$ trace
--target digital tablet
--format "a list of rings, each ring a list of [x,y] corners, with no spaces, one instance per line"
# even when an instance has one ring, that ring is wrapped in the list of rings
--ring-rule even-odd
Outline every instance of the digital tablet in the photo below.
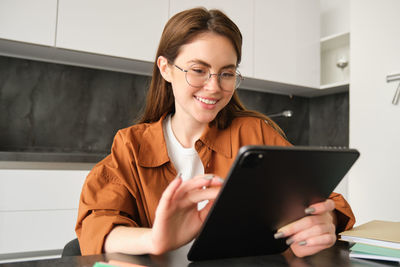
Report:
[[[198,236],[193,243],[187,255],[189,261],[193,261],[280,253],[288,248],[284,239],[274,239],[274,235],[279,228],[305,216],[304,210],[311,204],[323,201],[328,198],[359,156],[359,152],[354,149],[307,147],[245,146],[240,149],[219,194],[204,223]]]

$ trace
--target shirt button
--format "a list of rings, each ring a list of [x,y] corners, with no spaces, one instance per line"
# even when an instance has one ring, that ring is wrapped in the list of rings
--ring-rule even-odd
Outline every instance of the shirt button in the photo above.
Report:
[[[196,150],[200,149],[202,145],[202,142],[199,140],[198,139],[195,143],[195,146]]]

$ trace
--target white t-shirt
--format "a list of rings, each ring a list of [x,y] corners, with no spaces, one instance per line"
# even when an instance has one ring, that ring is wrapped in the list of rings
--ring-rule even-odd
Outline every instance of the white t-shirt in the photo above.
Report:
[[[164,137],[166,142],[168,154],[171,161],[176,169],[177,173],[181,173],[182,180],[184,181],[193,178],[194,176],[204,174],[204,167],[198,154],[194,147],[188,148],[184,148],[179,142],[176,138],[172,130],[171,121],[171,115],[168,115],[163,122],[163,127]],[[198,202],[198,210],[203,209],[208,202],[208,200]]]
[[[183,147],[176,138],[172,130],[171,123],[171,115],[168,115],[163,122],[163,130],[168,152],[169,157],[175,168],[177,172],[182,174],[182,179],[187,180],[193,178],[194,176],[204,174],[204,167],[198,154],[194,147],[188,148]]]

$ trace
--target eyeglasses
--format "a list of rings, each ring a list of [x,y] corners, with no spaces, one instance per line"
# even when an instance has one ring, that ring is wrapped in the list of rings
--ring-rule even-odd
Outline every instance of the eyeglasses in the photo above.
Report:
[[[240,83],[244,79],[238,71],[228,69],[224,70],[220,73],[216,73],[214,74],[210,73],[210,69],[207,67],[199,64],[195,64],[191,66],[188,70],[186,70],[174,64],[175,67],[185,73],[185,77],[188,84],[193,87],[198,88],[203,87],[213,75],[218,76],[218,83],[221,89],[228,92],[232,92],[239,87]]]

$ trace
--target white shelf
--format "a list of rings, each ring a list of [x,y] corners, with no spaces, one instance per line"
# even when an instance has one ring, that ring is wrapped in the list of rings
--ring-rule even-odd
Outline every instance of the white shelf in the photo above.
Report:
[[[349,68],[349,58],[350,36],[350,32],[343,32],[341,33],[335,34],[321,38],[320,43],[321,63],[320,67],[321,75],[320,79],[321,83],[320,89],[328,89],[337,90],[341,88],[344,90],[348,90],[349,79],[350,75]],[[339,68],[337,64],[339,60],[345,62],[347,61],[348,65],[343,68]],[[343,88],[347,85],[347,89]]]
[[[18,42],[2,39],[0,37],[0,55],[40,61],[54,63],[70,65],[84,67],[114,71],[128,73],[151,76],[153,66],[152,62],[136,60],[126,58],[109,56],[92,53],[89,53],[47,46],[38,45],[27,43]]]
[[[338,47],[344,46],[349,44],[350,34],[349,32],[343,32],[345,33],[340,33],[328,36],[321,38],[320,42],[321,44],[321,51],[324,51],[334,49]]]
[[[322,90],[333,89],[341,87],[346,90],[346,87],[348,90],[349,86],[349,82],[348,81],[344,81],[342,82],[338,82],[327,84],[321,85],[320,89]]]
[[[321,85],[320,89],[321,93],[318,95],[323,95],[341,93],[350,91],[349,90],[349,83],[348,81],[344,81],[342,82],[338,82],[327,84]]]
[[[320,41],[321,43],[329,41],[334,39],[341,38],[345,37],[346,38],[345,36],[349,36],[350,33],[348,32],[339,32],[341,33],[337,33],[323,37],[321,37]]]

